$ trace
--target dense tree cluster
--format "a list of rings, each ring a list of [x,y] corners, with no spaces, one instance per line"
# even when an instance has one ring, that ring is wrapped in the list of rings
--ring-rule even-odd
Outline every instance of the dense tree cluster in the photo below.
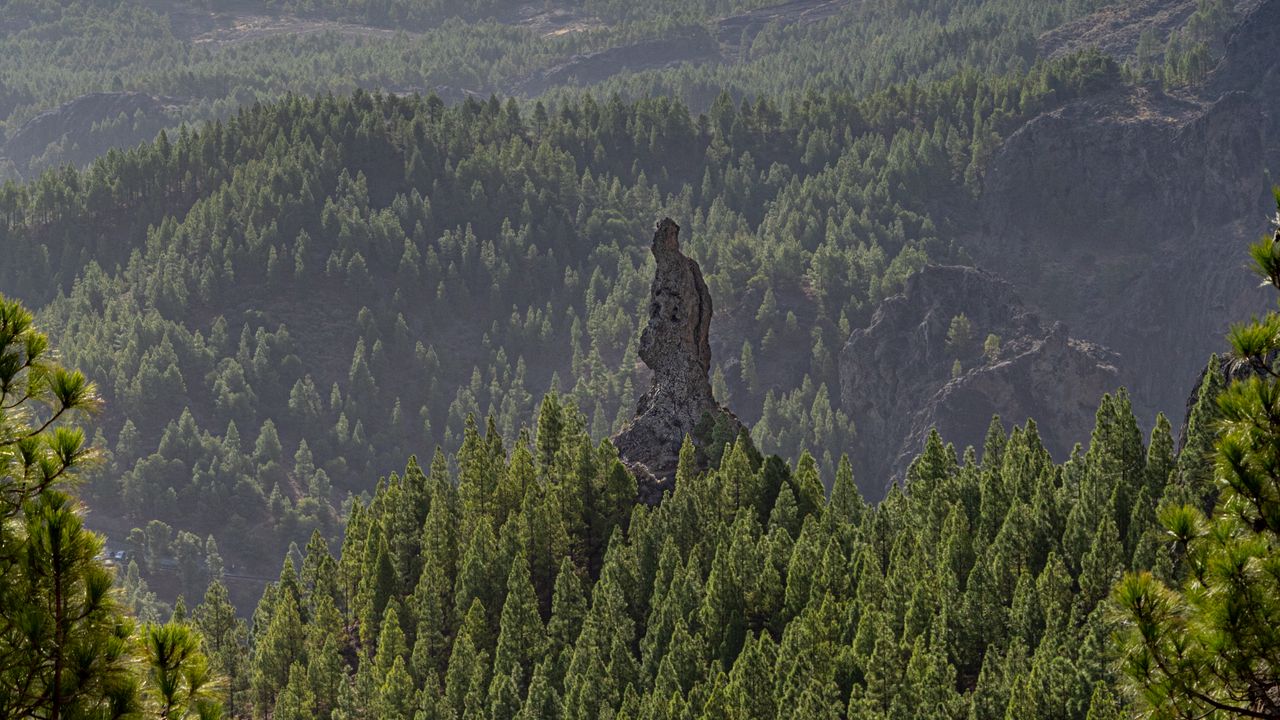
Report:
[[[454,102],[470,93],[526,95],[536,92],[527,83],[579,56],[607,49],[640,46],[633,55],[666,66],[665,50],[643,50],[643,43],[664,35],[687,38],[694,56],[722,58],[639,71],[634,61],[613,66],[594,91],[631,98],[667,96],[704,111],[726,90],[735,99],[839,90],[863,96],[898,83],[943,81],[964,70],[998,74],[1024,72],[1037,61],[1037,35],[1104,4],[1099,0],[1070,0],[1030,3],[1025,0],[883,0],[849,3],[824,22],[754,23],[721,27],[721,18],[773,3],[760,0],[691,2],[591,0],[547,4],[546,9],[569,13],[576,20],[562,33],[520,24],[519,8],[489,0],[185,0],[162,4],[133,0],[0,0],[0,135],[12,138],[39,114],[87,93],[135,91],[158,97],[154,106],[100,119],[76,132],[26,136],[0,160],[0,176],[35,177],[42,168],[87,164],[108,148],[152,140],[159,129],[226,118],[239,108],[276,100],[287,94],[348,94],[357,88],[404,93],[437,91]],[[535,87],[561,102],[572,102],[582,84],[572,72]],[[252,30],[260,19],[282,17],[292,32]],[[210,9],[226,13],[219,22],[209,21]],[[541,11],[540,3],[527,3],[525,11]],[[240,34],[233,16],[250,29]]]
[[[1168,575],[1179,572],[1180,554],[1155,521],[1158,502],[1199,492],[1212,479],[1180,462],[1163,416],[1145,444],[1124,393],[1102,399],[1089,448],[1056,465],[1041,446],[1034,423],[1008,434],[994,421],[982,451],[957,451],[934,434],[900,487],[875,507],[862,500],[846,460],[840,463],[828,498],[815,458],[803,453],[794,465],[760,454],[745,435],[727,449],[717,470],[691,475],[691,444],[672,494],[657,508],[633,504],[634,482],[608,443],[593,444],[582,415],[554,394],[543,401],[536,429],[506,446],[491,421],[485,433],[469,422],[454,469],[439,453],[425,471],[412,459],[403,474],[384,479],[368,502],[353,505],[340,554],[335,558],[320,535],[290,556],[255,611],[242,710],[272,718],[1007,718],[1119,718],[1123,702],[1114,690],[1108,642],[1116,623],[1105,599],[1123,571],[1147,567]]]
[[[98,406],[95,388],[81,372],[68,370],[54,360],[47,336],[34,325],[32,315],[21,305],[0,295],[0,716],[8,718],[103,719],[155,717],[212,720],[222,715],[217,693],[220,679],[206,659],[199,632],[181,617],[138,627],[119,601],[111,571],[103,564],[101,537],[85,529],[80,506],[66,491],[68,484],[95,456],[74,420]]]

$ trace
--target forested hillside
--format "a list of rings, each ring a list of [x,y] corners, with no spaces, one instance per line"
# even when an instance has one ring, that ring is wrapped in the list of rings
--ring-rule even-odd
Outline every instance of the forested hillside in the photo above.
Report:
[[[1280,168],[1280,0],[530,0],[0,0],[0,716],[59,719],[504,720],[863,718],[957,720],[1280,717],[1280,373],[1280,314],[1257,315],[1280,283],[1280,219],[1264,191]],[[1269,234],[1249,251],[1262,287],[1234,257],[1266,225]]]
[[[1200,79],[1176,55],[1156,69],[1148,42],[1139,59],[1084,50],[1044,61],[1037,34],[1094,10],[1095,4],[994,1],[942,5],[909,3],[568,5],[517,9],[479,4],[230,3],[149,5],[126,0],[110,3],[8,2],[0,74],[10,158],[31,149],[27,183],[0,187],[0,236],[16,261],[0,266],[0,287],[35,306],[70,360],[101,381],[108,404],[96,432],[111,461],[84,490],[115,549],[133,549],[140,568],[128,574],[132,594],[146,598],[141,578],[163,576],[162,596],[197,595],[218,567],[255,578],[273,571],[275,555],[317,529],[336,542],[347,503],[413,452],[456,451],[468,416],[489,418],[508,440],[533,416],[535,398],[556,389],[583,411],[593,437],[606,437],[629,416],[648,376],[633,360],[649,264],[640,240],[655,216],[679,217],[716,301],[713,388],[751,428],[761,450],[792,457],[809,448],[827,477],[854,444],[901,441],[869,433],[860,439],[840,382],[843,344],[924,263],[969,263],[994,246],[984,174],[1005,139],[1040,116],[1110,93],[1125,94],[1157,75],[1170,89]],[[1206,1],[1177,10],[1176,31],[1219,54],[1224,31],[1252,6]],[[964,341],[947,342],[939,378],[1001,360],[994,328],[970,327]],[[879,499],[890,480],[879,471],[859,477],[868,498]],[[468,96],[461,89],[545,96],[541,102]],[[35,154],[46,141],[64,149],[92,135],[80,154]],[[153,143],[96,153],[165,129]],[[1139,408],[1170,407],[1145,387]],[[31,173],[63,159],[89,166]],[[1084,440],[1086,423],[1054,435]],[[129,117],[94,119],[103,108]]]
[[[951,81],[898,88],[863,99],[837,92],[779,105],[766,100],[736,105],[724,95],[706,116],[694,116],[673,100],[582,99],[555,112],[473,100],[451,108],[436,100],[373,94],[288,100],[134,150],[110,153],[83,172],[46,173],[36,184],[5,187],[0,202],[0,229],[16,261],[0,268],[0,284],[39,304],[69,360],[101,380],[109,406],[99,430],[113,463],[88,489],[94,504],[141,527],[154,518],[196,536],[175,538],[187,557],[211,534],[238,565],[265,541],[278,550],[318,529],[334,538],[342,502],[410,453],[457,447],[467,416],[489,417],[508,439],[532,416],[534,398],[556,386],[584,409],[592,435],[602,438],[630,415],[642,380],[633,351],[649,271],[639,238],[650,219],[663,213],[689,219],[689,246],[704,265],[720,318],[712,383],[754,430],[762,449],[792,455],[811,447],[828,473],[852,437],[851,423],[840,411],[834,355],[851,328],[924,261],[958,258],[960,250],[942,242],[930,208],[970,205],[989,141],[1027,112],[1118,80],[1115,64],[1095,54],[1040,65],[1027,74],[990,78],[969,72]],[[143,556],[169,555],[159,528]]]
[[[847,462],[840,464],[828,499],[814,458],[804,453],[793,466],[761,455],[745,440],[728,451],[718,470],[700,477],[681,470],[674,495],[655,508],[631,505],[635,482],[606,443],[595,447],[582,418],[546,398],[535,433],[524,433],[513,443],[468,429],[454,474],[439,454],[425,470],[414,461],[354,509],[337,559],[318,535],[291,557],[254,612],[254,656],[245,664],[234,648],[221,657],[238,680],[236,705],[260,717],[497,718],[1122,718],[1109,642],[1119,620],[1104,598],[1125,569],[1149,568],[1170,583],[1180,576],[1180,554],[1156,522],[1156,506],[1212,506],[1215,493],[1206,460],[1218,386],[1205,389],[1194,407],[1188,448],[1178,457],[1163,417],[1145,445],[1125,395],[1103,397],[1089,449],[1058,465],[1042,449],[1034,423],[1008,434],[995,422],[978,457],[971,447],[962,456],[934,435],[911,469],[906,486],[872,507],[860,497]]]
[[[49,344],[17,302],[0,303],[1,467],[5,481],[0,626],[2,708],[15,716],[333,718],[671,718],[1014,717],[1121,718],[1133,711],[1165,717],[1227,713],[1272,717],[1269,622],[1275,617],[1275,472],[1264,461],[1280,440],[1273,413],[1276,379],[1267,377],[1280,314],[1233,329],[1234,382],[1212,358],[1193,400],[1180,452],[1162,415],[1145,445],[1125,392],[1102,397],[1088,449],[1057,465],[1043,448],[1034,422],[1007,434],[995,417],[982,448],[958,451],[933,433],[901,486],[876,505],[866,504],[843,457],[828,495],[812,455],[802,453],[794,465],[760,454],[744,433],[709,473],[693,472],[695,447],[686,439],[673,492],[657,507],[635,503],[636,481],[608,442],[593,444],[583,416],[551,394],[540,403],[536,427],[510,443],[468,421],[454,471],[440,451],[425,472],[415,459],[351,509],[337,558],[319,532],[287,555],[278,581],[267,586],[247,633],[218,574],[190,616],[180,602],[169,621],[136,630],[117,605],[97,552],[102,540],[83,530],[75,503],[58,489],[96,453],[69,421],[98,403],[92,383],[48,359]],[[1251,249],[1267,283],[1280,287],[1279,231]]]
[[[157,2],[146,0],[3,0],[0,7],[0,176],[35,177],[41,169],[68,163],[83,166],[108,149],[152,140],[159,129],[226,117],[241,107],[295,93],[349,93],[357,88],[408,94],[434,92],[453,103],[471,94],[569,97],[581,87],[594,85],[603,96],[619,90],[626,99],[664,95],[705,111],[723,90],[736,100],[762,95],[778,98],[808,91],[849,90],[862,95],[896,83],[940,81],[966,69],[999,74],[1027,70],[1041,55],[1037,35],[1107,4],[1101,0],[966,0],[962,2],[807,0],[778,4],[756,0],[741,2],[443,2],[438,0]],[[1234,17],[1234,5],[1226,0],[1203,1],[1214,22],[1191,25],[1196,42],[1219,38]],[[1155,68],[1164,57],[1164,39],[1143,51],[1141,67]],[[1171,76],[1182,77],[1176,52]]]

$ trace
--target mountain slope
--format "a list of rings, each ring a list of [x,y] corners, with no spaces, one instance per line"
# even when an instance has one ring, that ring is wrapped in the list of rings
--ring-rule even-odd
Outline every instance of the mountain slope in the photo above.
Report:
[[[1014,281],[1026,300],[1121,354],[1121,379],[1133,392],[1138,407],[1172,413],[1209,353],[1220,350],[1223,329],[1229,321],[1261,310],[1267,301],[1242,264],[1221,261],[1263,231],[1271,211],[1267,177],[1276,171],[1280,137],[1275,131],[1270,84],[1280,65],[1280,53],[1265,44],[1280,4],[1267,0],[1242,20],[1211,80],[1200,91],[1169,93],[1151,85],[1116,89],[1074,101],[1030,121],[1007,139],[993,158],[982,192],[983,229],[965,242],[979,262]],[[1152,313],[1177,322],[1152,321]]]

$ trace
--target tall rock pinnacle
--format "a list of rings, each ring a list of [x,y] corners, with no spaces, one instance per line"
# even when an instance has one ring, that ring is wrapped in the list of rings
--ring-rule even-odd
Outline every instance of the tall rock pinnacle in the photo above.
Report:
[[[716,437],[735,437],[743,427],[734,415],[715,401],[709,380],[711,360],[709,332],[712,315],[712,300],[697,263],[681,253],[678,238],[679,226],[668,217],[658,222],[651,249],[656,261],[656,272],[651,286],[647,325],[639,342],[639,358],[654,372],[650,390],[639,400],[635,418],[612,439],[620,455],[639,481],[641,501],[656,503],[664,491],[672,488],[684,437],[689,436],[698,450],[699,469],[706,469],[708,462],[703,450],[711,440],[713,426],[720,425]]]

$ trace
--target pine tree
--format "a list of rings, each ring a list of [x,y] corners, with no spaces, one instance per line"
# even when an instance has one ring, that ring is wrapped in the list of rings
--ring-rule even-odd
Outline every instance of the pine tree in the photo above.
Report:
[[[726,690],[729,700],[729,706],[734,709],[731,716],[751,720],[767,720],[777,717],[778,707],[771,689],[775,686],[774,670],[777,648],[768,633],[750,636],[733,665]],[[762,693],[761,688],[769,689]]]
[[[247,685],[245,656],[248,648],[248,632],[244,621],[237,617],[226,587],[221,581],[215,580],[209,587],[201,604],[196,607],[193,613],[194,623],[203,636],[206,651],[213,669],[226,680],[226,711],[229,716],[236,717],[239,706],[239,699]]]
[[[493,669],[495,682],[510,680],[514,682],[514,691],[521,696],[526,689],[534,667],[543,654],[546,643],[544,627],[538,613],[537,600],[529,573],[528,564],[523,554],[518,554],[513,560],[508,577],[507,592],[502,611]]]
[[[841,455],[831,493],[830,501],[826,506],[826,512],[834,516],[840,523],[856,528],[861,524],[866,512],[866,506],[854,480],[852,466],[847,455]]]
[[[500,588],[496,586],[494,580],[495,570],[494,565],[498,555],[495,539],[490,524],[484,522],[479,524],[459,564],[453,608],[457,617],[462,618],[477,599],[485,607],[501,607],[500,598]]]
[[[0,617],[4,623],[0,656],[6,663],[0,671],[0,714],[9,717],[71,718],[131,704],[131,624],[113,598],[111,574],[98,563],[103,541],[84,528],[76,506],[69,496],[47,489],[27,503],[22,516],[7,519],[4,525],[6,556],[17,546],[17,555],[4,558],[5,571],[0,582]]]
[[[825,503],[825,491],[821,481],[817,461],[806,451],[800,454],[793,477],[793,488],[799,508],[801,517],[817,513]]]
[[[458,718],[466,718],[469,698],[474,695],[473,686],[487,689],[487,678],[490,665],[487,652],[479,650],[470,630],[465,622],[454,642],[445,677],[443,700],[446,708]],[[476,600],[467,614],[476,617],[484,617],[484,609],[480,601]]]
[[[158,717],[175,720],[190,718],[209,720],[221,717],[222,708],[215,698],[219,695],[218,678],[211,670],[201,647],[201,636],[191,626],[180,622],[171,622],[163,625],[149,624],[143,632],[143,649],[146,671],[145,690]]]
[[[586,616],[569,664],[565,683],[564,716],[573,720],[599,717],[602,713],[614,711],[620,702],[623,688],[637,677],[639,670],[630,649],[634,641],[635,625],[628,612],[622,577],[623,573],[621,552],[611,551],[607,556],[604,568],[593,592],[591,607]],[[611,549],[620,546],[620,534],[615,534]]]
[[[517,716],[517,720],[559,720],[562,711],[560,697],[548,675],[549,658],[537,666],[530,681],[528,692],[521,710]]]
[[[316,701],[310,685],[307,681],[306,671],[301,663],[296,662],[290,667],[289,680],[276,698],[274,708],[271,716],[273,720],[308,720],[316,716]]]
[[[415,695],[413,681],[406,667],[404,658],[398,655],[390,668],[383,677],[382,683],[377,691],[377,698],[373,704],[374,716],[388,720],[413,720]]]
[[[405,660],[409,654],[404,632],[399,619],[400,615],[398,601],[393,599],[384,613],[382,625],[373,659],[374,667],[380,677],[385,677],[397,660]]]
[[[1181,589],[1170,588],[1147,571],[1127,575],[1114,591],[1113,599],[1125,624],[1122,644],[1124,676],[1141,709],[1157,717],[1201,717],[1211,714],[1261,718],[1280,716],[1280,680],[1273,661],[1280,651],[1280,474],[1273,460],[1280,452],[1280,381],[1273,370],[1274,355],[1280,348],[1280,314],[1273,311],[1261,318],[1232,328],[1229,338],[1236,356],[1254,372],[1250,377],[1233,382],[1219,398],[1222,425],[1216,447],[1215,477],[1222,488],[1210,519],[1192,504],[1164,513],[1167,530],[1190,566]],[[1280,232],[1250,246],[1256,272],[1280,291]]]
[[[83,432],[66,424],[75,416],[98,406],[95,388],[81,373],[69,371],[53,361],[48,338],[33,325],[32,315],[18,303],[0,296],[0,657],[0,716],[66,718],[99,714],[110,716],[130,711],[136,703],[136,677],[132,672],[131,626],[111,591],[112,577],[98,559],[103,541],[85,529],[75,502],[57,489],[93,459],[93,451],[85,444]]]
[[[307,643],[307,651],[306,680],[315,703],[315,717],[328,720],[337,706],[339,689],[347,678],[345,661],[340,652],[339,638],[332,632],[310,634]],[[336,609],[331,610],[333,619],[339,618]]]
[[[1194,504],[1206,513],[1212,510],[1218,493],[1213,474],[1217,428],[1222,416],[1218,403],[1219,397],[1226,388],[1220,359],[1216,355],[1211,357],[1202,376],[1195,400],[1188,416],[1184,446],[1178,455],[1176,473],[1176,496],[1169,499],[1174,502]]]
[[[400,583],[391,560],[391,554],[386,542],[379,533],[377,540],[377,549],[372,567],[372,572],[364,576],[365,581],[360,592],[363,599],[363,612],[360,618],[360,640],[367,645],[372,645],[382,625],[383,614],[388,603],[397,591]]]
[[[538,418],[536,439],[538,464],[547,473],[553,466],[561,444],[561,436],[564,426],[564,419],[557,396],[553,393],[547,395],[541,404]]]
[[[259,714],[264,714],[274,706],[275,696],[288,681],[289,669],[293,663],[303,659],[304,631],[299,615],[296,601],[292,593],[284,592],[279,594],[276,606],[264,631],[255,641],[249,669],[251,692],[255,708]]]

